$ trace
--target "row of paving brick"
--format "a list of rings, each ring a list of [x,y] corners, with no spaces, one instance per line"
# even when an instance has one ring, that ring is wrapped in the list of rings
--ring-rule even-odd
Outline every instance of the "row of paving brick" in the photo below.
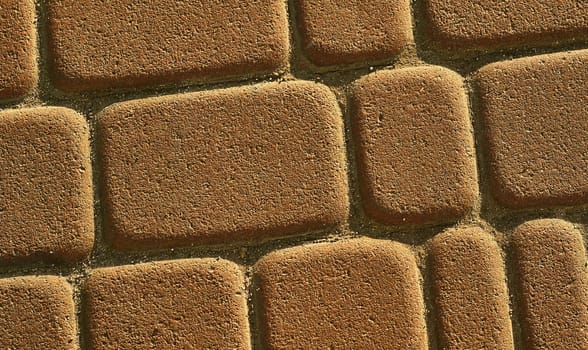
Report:
[[[226,79],[237,76],[250,76],[282,71],[287,67],[290,53],[287,5],[285,0],[249,1],[229,0],[220,2],[211,0],[191,1],[162,0],[143,2],[128,0],[103,1],[85,0],[46,0],[41,7],[46,10],[50,69],[55,86],[67,91],[120,87],[132,87],[183,80]],[[542,0],[503,2],[488,0],[464,3],[460,0],[429,0],[423,2],[424,28],[433,46],[460,53],[473,49],[493,50],[503,48],[571,42],[588,39],[588,7],[579,0],[569,1],[553,6]],[[352,63],[362,64],[395,58],[412,40],[412,21],[409,0],[344,0],[294,0],[303,50],[315,65],[328,65]],[[35,5],[33,0],[4,0],[0,7],[0,98],[17,98],[33,89],[37,80],[37,43]]]
[[[422,280],[413,252],[401,243],[365,238],[358,238],[336,243],[321,243],[279,250],[261,258],[254,267],[253,288],[247,288],[242,267],[222,259],[189,259],[95,269],[84,284],[82,303],[85,326],[91,349],[172,349],[197,347],[204,349],[250,349],[250,338],[247,299],[251,290],[261,338],[267,349],[325,349],[329,348],[362,349],[427,349],[431,332],[427,332]],[[510,241],[513,255],[523,337],[528,349],[588,349],[588,268],[581,233],[570,223],[555,218],[527,222],[515,229]],[[514,342],[505,269],[501,250],[492,236],[478,227],[450,229],[433,238],[429,245],[433,302],[439,344],[442,349],[513,349]],[[51,276],[0,278],[0,343],[9,348],[28,349],[76,349],[77,325],[71,286],[62,278]]]
[[[333,227],[347,221],[349,204],[342,117],[334,94],[325,86],[311,82],[293,81],[128,101],[109,106],[98,114],[98,141],[105,221],[104,233],[116,248],[127,249],[221,243],[278,237]],[[362,203],[367,216],[383,224],[395,225],[455,222],[469,214],[479,197],[473,136],[463,80],[458,74],[434,65],[411,68],[377,71],[353,84],[350,101]],[[588,200],[588,84],[588,49],[500,62],[484,67],[476,74],[492,191],[499,202],[508,208],[586,204]],[[5,170],[0,178],[0,222],[6,234],[0,237],[0,260],[22,260],[44,258],[79,260],[90,254],[93,238],[93,200],[88,129],[81,116],[66,108],[47,107],[0,112],[0,168]]]

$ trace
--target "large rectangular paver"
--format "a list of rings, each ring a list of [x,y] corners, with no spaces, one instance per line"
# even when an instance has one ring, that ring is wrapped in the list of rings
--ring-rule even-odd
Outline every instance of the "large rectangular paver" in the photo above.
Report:
[[[84,118],[73,110],[57,107],[48,107],[20,110],[8,110],[0,112],[0,262],[32,261],[40,259],[74,261],[87,257],[92,250],[94,234],[92,175],[90,160],[89,131]]]
[[[556,219],[543,219],[528,222],[518,227],[513,234],[512,243],[518,276],[518,291],[522,306],[521,322],[523,327],[524,341],[528,349],[536,350],[555,349],[584,350],[588,349],[588,261],[581,233],[570,223]]]
[[[0,5],[0,99],[11,99],[18,98],[31,91],[37,83],[37,39],[35,22],[35,4],[33,0],[1,0]]]
[[[145,1],[125,0],[97,1],[93,0],[50,0],[48,4],[48,30],[53,78],[58,87],[64,90],[82,90],[115,87],[132,87],[191,79],[225,78],[233,76],[246,76],[275,71],[286,65],[289,51],[286,3],[280,0],[247,1],[235,0],[196,0],[192,1],[158,0]]]
[[[441,349],[501,349],[508,350],[513,349],[513,336],[509,311],[509,301],[504,266],[498,245],[489,234],[478,228],[452,228],[433,238],[431,245],[431,258],[436,310]]]
[[[243,274],[238,266],[225,260],[215,259],[190,259],[96,269],[87,280],[85,310],[88,321],[88,328],[91,348],[96,350],[109,349],[250,349],[250,339],[245,288]]]
[[[411,251],[400,244],[387,241],[362,238],[338,243],[318,244],[292,248],[274,252],[262,258],[255,267],[259,290],[257,295],[263,343],[269,349],[427,349],[427,341],[423,302],[418,269]]]
[[[492,193],[501,204],[508,207],[522,207],[583,204],[588,202],[588,112],[588,50],[536,56],[494,63],[484,67],[477,73],[480,112],[484,123]]]
[[[54,276],[36,276],[34,277],[20,277],[0,279],[0,348],[5,349],[54,349],[73,350],[78,349],[77,322],[75,313],[72,289],[65,279]]]
[[[385,70],[368,75],[355,83],[352,92],[351,108],[353,128],[357,148],[358,170],[363,206],[367,215],[384,224],[434,223],[456,220],[467,214],[473,206],[477,197],[476,163],[466,97],[461,76],[442,67],[428,66],[393,70]]]
[[[174,246],[195,243],[230,243],[235,241],[276,237],[333,226],[346,220],[348,204],[344,154],[342,118],[334,95],[323,85],[308,82],[266,83],[253,86],[124,102],[107,108],[98,116],[101,136],[100,148],[105,186],[106,232],[118,248]]]

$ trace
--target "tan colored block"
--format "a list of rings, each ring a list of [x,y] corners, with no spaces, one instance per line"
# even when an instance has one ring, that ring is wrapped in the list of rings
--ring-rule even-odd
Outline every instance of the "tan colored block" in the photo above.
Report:
[[[484,121],[492,191],[500,204],[510,207],[569,205],[588,203],[588,116],[588,50],[537,56],[496,63],[483,67],[477,74],[481,114]]]
[[[0,344],[3,349],[56,349],[71,350],[78,349],[77,324],[71,286],[62,278],[51,276],[38,276],[34,277],[20,277],[0,279]]]
[[[515,261],[518,271],[519,293],[522,304],[522,320],[524,340],[528,348],[533,350],[544,349],[557,349],[584,350],[588,349],[588,261],[580,232],[571,224],[558,219],[544,219],[527,222],[516,229],[512,239]]]
[[[362,63],[387,59],[397,56],[406,46],[411,39],[411,16],[409,0],[301,0],[295,2],[304,51],[310,60],[317,65],[327,65],[351,63]]]
[[[479,0],[475,1],[449,0],[426,0],[423,5],[428,29],[431,36],[440,46],[457,50],[466,48],[485,49],[512,48],[516,47],[554,44],[588,39],[588,8],[583,0],[550,1],[540,0],[512,1]]]
[[[0,168],[2,172],[0,179],[0,262],[32,261],[41,259],[73,261],[86,258],[91,252],[93,244],[93,206],[92,171],[90,162],[89,133],[85,120],[73,110],[56,107],[0,111]]]
[[[106,231],[118,248],[175,246],[193,243],[228,243],[239,240],[271,238],[333,226],[346,220],[348,204],[344,152],[342,118],[333,94],[324,86],[308,82],[265,83],[255,86],[132,101],[113,105],[100,113],[101,153],[105,184]]]
[[[440,336],[441,349],[513,349],[513,337],[509,309],[509,299],[503,262],[499,247],[490,235],[478,228],[457,228],[448,230],[431,240],[431,260],[436,309],[438,317],[438,332]]]
[[[427,341],[422,294],[419,282],[419,272],[410,250],[400,244],[387,241],[363,238],[337,243],[316,244],[276,251],[261,259],[256,266],[256,274],[259,285],[258,301],[263,341],[268,349],[427,349]]]
[[[461,76],[444,68],[432,66],[383,71],[366,76],[355,83],[352,93],[352,123],[357,146],[358,172],[364,209],[367,215],[384,224],[427,223],[457,220],[470,211],[477,197],[476,165],[466,97]]]
[[[128,0],[96,1],[92,0],[50,0],[48,4],[48,27],[53,79],[61,90],[83,90],[116,87],[132,87],[191,79],[224,79],[234,76],[248,76],[275,71],[287,65],[289,46],[288,25],[285,2],[280,0],[249,1],[233,0],[216,1],[212,0],[185,1],[165,0],[138,1]]]
[[[12,99],[21,97],[25,94],[29,93],[36,85],[37,81],[37,58],[35,16],[35,3],[31,0],[3,0],[0,4],[0,99]]]
[[[96,350],[107,349],[186,349],[190,348],[207,349],[250,349],[246,296],[243,275],[238,266],[228,261],[217,259],[190,259],[106,268],[95,270],[89,277],[86,287],[86,310],[91,347]]]

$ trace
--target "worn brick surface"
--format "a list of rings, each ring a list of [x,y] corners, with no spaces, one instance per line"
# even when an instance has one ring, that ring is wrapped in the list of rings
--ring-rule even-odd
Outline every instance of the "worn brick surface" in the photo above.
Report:
[[[509,302],[503,263],[498,245],[489,234],[478,228],[459,228],[448,230],[433,239],[431,246],[431,258],[441,349],[513,349],[513,338],[509,310]]]
[[[588,7],[584,0],[549,1],[367,0],[0,0],[0,349],[563,349],[588,349],[588,263],[585,249],[588,197]],[[555,217],[523,223],[528,218]]]
[[[327,65],[351,63],[362,63],[392,58],[399,54],[411,39],[411,18],[409,0],[337,0],[300,0],[295,2],[305,53],[312,62],[318,65]]]
[[[527,222],[516,229],[512,239],[512,243],[518,272],[519,294],[522,304],[522,320],[525,345],[530,349],[588,349],[588,261],[580,232],[570,223],[555,219],[544,219]]]
[[[217,259],[191,259],[106,268],[94,271],[89,278],[86,286],[88,323],[91,349],[249,349],[249,336],[246,299],[243,276],[238,266],[228,261]]]
[[[78,349],[77,330],[77,323],[72,296],[72,290],[69,284],[63,278],[52,276],[37,276],[35,277],[20,277],[0,279],[0,345],[2,349],[56,349],[71,350]]]
[[[492,190],[496,198],[501,204],[511,207],[522,207],[538,205],[568,205],[588,202],[588,129],[588,50],[537,56],[495,63],[482,68],[477,75],[479,88],[480,110],[485,125]]]
[[[190,242],[218,243],[239,240],[272,237],[331,226],[345,220],[347,213],[346,181],[341,117],[335,99],[325,86],[307,82],[290,82],[133,101],[111,106],[100,114],[102,164],[104,172],[108,233],[118,247],[178,245]]]
[[[31,0],[3,0],[0,4],[0,99],[11,99],[20,97],[33,89],[37,81],[36,50],[35,15],[35,3]]]
[[[0,113],[0,262],[44,259],[57,260],[77,260],[85,257],[90,253],[93,243],[93,194],[92,187],[88,128],[82,116],[71,110],[64,108],[51,107],[19,110],[7,110]]]
[[[356,138],[359,178],[364,209],[368,215],[383,223],[391,224],[437,222],[459,219],[470,211],[477,196],[476,171],[474,152],[466,99],[462,79],[455,73],[440,67],[418,67],[374,73],[356,82],[352,94],[352,113],[354,134]]]
[[[251,1],[230,0],[222,1],[207,0],[191,1],[160,0],[141,2],[130,0],[102,1],[86,0],[49,0],[48,5],[48,28],[53,77],[57,85],[63,90],[74,90],[113,87],[126,87],[188,79],[225,78],[229,76],[254,74],[273,71],[285,65],[288,57],[288,28],[285,2],[277,0]]]
[[[480,0],[476,1],[449,0],[426,0],[423,5],[427,28],[431,37],[442,47],[456,49],[473,48],[482,49],[489,49],[544,45],[568,41],[588,40],[588,7],[583,0],[574,0],[553,2],[543,0],[509,1]]]
[[[369,239],[357,239],[339,243],[310,245],[274,252],[263,258],[256,266],[259,289],[258,294],[263,341],[269,349],[289,349],[293,348],[320,349],[426,349],[427,345],[422,297],[419,282],[419,273],[410,250],[398,243]]]

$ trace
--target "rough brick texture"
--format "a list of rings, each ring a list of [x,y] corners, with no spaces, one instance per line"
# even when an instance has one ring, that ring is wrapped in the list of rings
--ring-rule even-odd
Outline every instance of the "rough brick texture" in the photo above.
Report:
[[[588,266],[587,257],[580,232],[571,224],[561,220],[551,219],[542,219],[528,222],[518,227],[513,235],[512,242],[518,272],[519,294],[522,304],[522,320],[525,345],[530,349],[588,349]]]
[[[327,65],[353,63],[363,63],[392,58],[399,54],[409,42],[411,38],[411,25],[410,6],[408,0],[301,0],[295,1],[304,50],[309,59],[317,65]]]
[[[359,178],[364,209],[367,215],[383,223],[392,224],[438,222],[458,219],[469,212],[477,196],[475,156],[466,99],[462,79],[455,73],[440,67],[418,67],[374,73],[356,82],[352,94],[352,113],[354,134],[356,138]]]
[[[94,271],[89,278],[86,287],[88,324],[91,349],[186,349],[196,347],[200,349],[250,349],[245,288],[242,273],[238,266],[228,261],[217,259],[193,259],[106,268]]]
[[[492,189],[496,198],[501,204],[511,207],[522,207],[538,205],[570,205],[588,202],[588,129],[588,50],[538,56],[496,63],[483,67],[477,74],[479,88],[480,110],[485,126]]]
[[[588,7],[583,0],[571,0],[554,2],[542,0],[510,1],[481,0],[475,1],[448,0],[425,0],[423,6],[429,34],[434,41],[441,47],[461,50],[470,48],[483,49],[492,49],[551,44],[556,44],[560,42],[584,40],[588,40]]]
[[[100,114],[101,150],[105,184],[105,201],[109,234],[118,247],[179,245],[191,242],[216,243],[272,237],[331,226],[343,221],[347,215],[347,196],[341,116],[335,99],[325,86],[307,82],[290,82],[126,102],[108,108]]]
[[[90,253],[93,245],[93,194],[92,187],[88,128],[82,116],[69,109],[53,107],[29,109],[0,111],[0,261],[28,261],[41,259],[70,261],[82,259]]]
[[[419,273],[410,250],[397,243],[368,239],[356,239],[340,243],[303,246],[275,252],[263,258],[256,266],[259,289],[260,314],[263,340],[268,349],[289,349],[293,348],[314,349],[427,349],[423,304],[419,282]]]
[[[35,22],[35,3],[31,0],[3,0],[0,4],[0,99],[12,99],[20,97],[29,92],[35,87],[37,80],[37,67],[36,60],[37,56]]]
[[[505,273],[499,247],[492,237],[479,228],[459,228],[448,230],[432,240],[431,247],[431,260],[440,338],[440,348],[445,349],[513,349],[513,339],[509,309],[509,304]]]
[[[78,349],[77,330],[77,323],[72,295],[72,289],[65,279],[53,276],[39,276],[35,277],[20,277],[0,279],[0,344],[3,349],[56,349],[71,350]]]
[[[225,78],[231,76],[256,74],[273,71],[286,65],[288,54],[288,28],[285,2],[278,0],[250,1],[231,0],[219,1],[210,0],[188,1],[165,0],[145,1],[122,0],[110,1],[78,0],[49,0],[48,5],[48,26],[53,78],[61,89],[72,90],[135,86],[188,79]]]
[[[431,349],[536,349],[588,350],[588,265],[585,247],[588,225],[588,0],[0,0],[0,349]]]

